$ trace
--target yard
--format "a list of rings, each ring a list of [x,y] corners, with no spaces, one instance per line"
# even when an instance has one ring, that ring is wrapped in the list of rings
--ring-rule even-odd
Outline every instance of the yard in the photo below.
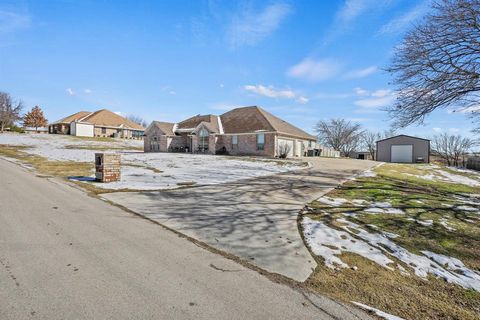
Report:
[[[318,262],[318,267],[305,284],[313,290],[330,295],[343,301],[361,303],[407,319],[429,318],[448,319],[477,319],[480,312],[480,173],[468,170],[462,170],[431,165],[411,165],[385,164],[348,182],[310,204],[304,211],[299,223],[305,240]]]
[[[210,185],[236,181],[242,179],[263,176],[301,168],[305,164],[297,161],[279,161],[257,158],[240,158],[220,156],[199,155],[172,153],[143,153],[143,141],[106,138],[82,138],[70,136],[56,135],[0,134],[0,155],[19,161],[22,165],[32,167],[42,174],[66,177],[96,193],[115,191],[157,190],[178,188],[188,185]],[[95,152],[107,152],[120,153],[122,157],[121,181],[104,184],[94,182],[94,156]]]

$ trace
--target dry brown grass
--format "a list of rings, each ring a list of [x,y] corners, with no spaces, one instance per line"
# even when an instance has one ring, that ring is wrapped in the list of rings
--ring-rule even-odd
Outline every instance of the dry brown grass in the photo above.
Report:
[[[477,214],[459,210],[462,204],[455,196],[471,193],[478,193],[480,189],[461,185],[421,179],[406,175],[403,173],[422,174],[415,166],[385,165],[376,169],[377,176],[370,178],[359,178],[335,189],[327,196],[349,199],[362,199],[371,202],[389,201],[394,207],[404,210],[405,215],[364,214],[361,208],[346,204],[339,207],[333,207],[317,202],[310,203],[312,210],[308,215],[325,223],[334,228],[340,228],[335,218],[344,218],[343,213],[358,213],[356,217],[346,218],[372,232],[377,232],[369,225],[374,225],[381,230],[400,235],[392,241],[418,255],[420,250],[427,250],[458,258],[468,267],[474,270],[480,271],[480,220]],[[322,258],[317,257],[318,267],[306,283],[310,289],[346,302],[356,301],[407,319],[480,319],[480,292],[466,289],[431,276],[426,281],[414,275],[413,270],[409,270],[410,276],[402,275],[398,270],[390,271],[363,257],[350,253],[343,253],[339,258],[350,266],[357,266],[357,270],[349,269],[333,270],[325,266]],[[442,218],[448,218],[449,223],[455,227],[456,231],[448,231],[438,222]],[[423,226],[407,218],[434,220],[433,226]],[[446,209],[445,204],[452,205]],[[327,216],[321,212],[329,212]]]
[[[66,178],[70,176],[88,176],[92,174],[94,167],[93,163],[85,163],[70,161],[51,161],[45,158],[27,153],[24,151],[25,147],[20,146],[0,145],[0,155],[11,158],[17,159],[33,167],[38,173],[42,174]]]
[[[319,265],[312,276],[306,282],[307,287],[313,290],[345,302],[355,301],[369,305],[386,312],[409,319],[477,319],[480,312],[480,294],[472,290],[465,290],[453,284],[449,284],[442,280],[430,277],[428,281],[412,276],[401,275],[398,271],[392,272],[364,258],[354,254],[345,253],[341,255],[342,261],[351,266],[357,266],[358,270],[346,269],[338,271],[331,270],[323,265],[323,261],[319,260]]]

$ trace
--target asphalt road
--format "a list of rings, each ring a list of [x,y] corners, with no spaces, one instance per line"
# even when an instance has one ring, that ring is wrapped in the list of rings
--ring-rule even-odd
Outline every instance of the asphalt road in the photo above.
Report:
[[[13,164],[0,159],[0,319],[335,319],[350,319],[369,318],[366,314],[352,307],[347,307],[329,299],[273,282],[258,273],[200,247],[155,224],[87,195],[83,192],[56,180],[38,177]]]

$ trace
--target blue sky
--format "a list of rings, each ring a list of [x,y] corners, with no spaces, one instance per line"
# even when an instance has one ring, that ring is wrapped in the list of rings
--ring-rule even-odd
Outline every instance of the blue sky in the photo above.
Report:
[[[93,110],[105,108],[126,114],[136,114],[148,120],[177,121],[196,114],[221,113],[236,106],[258,105],[311,133],[317,120],[339,117],[359,122],[366,128],[376,131],[389,129],[389,117],[382,109],[394,100],[389,74],[383,71],[406,30],[429,10],[429,1],[387,0],[303,1],[60,1],[0,1],[0,88],[23,100],[29,108],[39,104],[44,110],[49,120],[56,120],[79,110]],[[429,136],[441,131],[470,135],[471,121],[461,114],[438,110],[428,118],[425,125],[406,128],[401,133]]]

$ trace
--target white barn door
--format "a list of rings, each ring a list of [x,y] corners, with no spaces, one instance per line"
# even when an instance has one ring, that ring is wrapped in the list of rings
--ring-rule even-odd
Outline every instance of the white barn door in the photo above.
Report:
[[[413,161],[413,145],[392,145],[391,148],[391,162],[402,163],[412,163]]]

